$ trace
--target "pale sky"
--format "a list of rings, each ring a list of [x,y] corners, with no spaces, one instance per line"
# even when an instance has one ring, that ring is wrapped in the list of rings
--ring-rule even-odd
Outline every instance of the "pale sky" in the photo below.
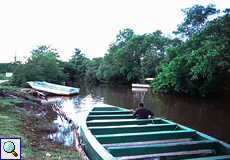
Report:
[[[27,57],[31,56],[30,51],[37,48],[38,45],[49,45],[53,48],[56,48],[61,60],[65,61],[69,60],[74,53],[74,48],[78,48],[85,54],[87,58],[103,57],[109,48],[109,44],[115,42],[117,34],[127,28],[131,29],[137,34],[151,33],[157,30],[161,30],[164,35],[172,34],[177,29],[177,25],[183,21],[184,17],[183,13],[180,9],[191,7],[197,3],[206,7],[209,3],[215,4],[217,9],[223,10],[230,7],[230,1],[222,0],[149,0],[61,0],[0,0],[0,63],[13,62],[16,51],[19,61],[23,57]]]

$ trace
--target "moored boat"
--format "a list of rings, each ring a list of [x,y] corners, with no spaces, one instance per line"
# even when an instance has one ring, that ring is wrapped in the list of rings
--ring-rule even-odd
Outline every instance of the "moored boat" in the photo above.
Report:
[[[132,87],[143,88],[149,88],[151,86],[148,84],[137,84],[133,83],[132,86]]]
[[[0,83],[4,83],[10,81],[8,80],[0,80]]]
[[[143,83],[145,84],[139,83],[132,83],[132,87],[141,88],[149,88],[150,86],[150,84]],[[144,78],[144,83],[146,81],[150,81],[154,79],[155,78],[146,78],[145,80]]]
[[[163,119],[155,117],[148,119],[137,119],[132,115],[132,111],[123,108],[112,106],[106,107],[95,107],[91,110],[86,118],[86,122],[82,124],[80,133],[82,138],[82,142],[85,146],[85,151],[92,160],[114,160],[118,159],[122,160],[139,159],[203,159],[230,159],[230,145],[207,135],[179,124]]]
[[[54,84],[46,82],[34,81],[31,81],[27,82],[32,88],[37,90],[42,91],[49,93],[60,95],[69,95],[78,94],[80,90],[81,89],[77,88],[61,85]]]

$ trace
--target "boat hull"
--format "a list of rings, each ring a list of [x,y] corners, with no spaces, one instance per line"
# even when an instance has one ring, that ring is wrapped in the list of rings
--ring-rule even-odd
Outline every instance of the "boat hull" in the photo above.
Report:
[[[60,85],[44,82],[34,81],[30,81],[28,82],[27,82],[32,88],[37,90],[49,93],[60,95],[71,95],[78,94],[80,89],[79,88],[75,88],[67,86]]]
[[[230,159],[230,145],[197,131],[173,122],[152,116],[152,119],[136,119],[136,117],[132,116],[132,111],[114,106],[110,106],[108,107],[94,107],[85,119],[85,123],[81,125],[81,129],[80,133],[82,138],[82,142],[85,146],[86,153],[92,160],[96,160],[135,159],[151,158],[168,159],[189,159],[198,158],[219,159]]]
[[[0,83],[4,83],[10,81],[8,80],[0,80]]]
[[[141,88],[149,88],[151,86],[148,84],[132,84],[132,87]]]

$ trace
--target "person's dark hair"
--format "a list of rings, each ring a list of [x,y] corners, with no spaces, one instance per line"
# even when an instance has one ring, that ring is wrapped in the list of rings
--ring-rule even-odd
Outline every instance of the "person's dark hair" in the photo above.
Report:
[[[139,104],[140,107],[144,107],[144,105],[141,101]]]

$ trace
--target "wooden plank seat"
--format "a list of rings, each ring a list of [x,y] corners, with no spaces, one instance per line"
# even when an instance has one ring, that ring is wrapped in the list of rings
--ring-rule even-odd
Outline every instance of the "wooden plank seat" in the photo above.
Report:
[[[168,143],[183,142],[188,142],[192,140],[189,138],[184,138],[182,139],[172,139],[164,140],[150,141],[138,142],[122,143],[106,144],[105,144],[102,146],[106,148],[109,147],[113,147],[128,146],[133,146],[146,145],[157,144]]]
[[[108,106],[104,107],[95,107],[91,110],[94,111],[126,111],[127,109],[122,108],[114,106],[106,107]]]
[[[230,155],[218,155],[216,156],[210,156],[209,155],[208,160],[229,160],[230,159]],[[195,158],[195,160],[207,160],[207,157],[202,157],[200,158]]]
[[[133,112],[131,111],[93,111],[89,112],[89,115],[113,115],[126,114],[130,114]]]
[[[124,115],[121,114],[119,115],[90,115],[87,117],[87,121],[96,120],[102,120],[117,119],[135,119],[136,117],[131,114],[122,114]]]
[[[131,133],[113,134],[99,135],[95,135],[95,137],[98,141],[100,143],[103,145],[103,144],[114,143],[122,143],[133,142],[148,141],[161,140],[172,139],[191,138],[193,137],[196,132],[193,130],[184,130],[186,131],[181,130],[179,131],[167,131],[151,132],[135,133]]]
[[[109,134],[127,133],[150,132],[163,131],[172,131],[176,129],[177,130],[186,130],[182,128],[177,126],[176,122],[175,124],[164,124],[146,125],[135,125],[117,126],[108,126],[92,127],[88,127],[92,134],[96,135]]]
[[[206,140],[204,141],[196,141],[182,142],[170,143],[156,144],[146,145],[128,146],[108,147],[107,146],[107,150],[114,156],[117,157],[121,157],[125,158],[129,157],[129,160],[131,157],[140,158],[148,158],[170,156],[190,155],[191,154],[213,154],[216,152],[213,152],[218,144],[219,144],[219,141],[211,140]]]
[[[129,120],[118,120],[114,121],[112,120],[96,121],[87,121],[86,124],[88,127],[105,126],[114,126],[131,125],[139,125],[154,124],[152,123],[157,124],[167,124],[170,122],[164,121],[163,120],[159,118],[154,118],[156,119],[145,119],[135,120],[137,119]]]
[[[206,150],[200,150],[188,151],[174,152],[164,153],[152,154],[144,155],[132,156],[116,157],[117,160],[133,160],[138,159],[151,158],[164,157],[175,156],[188,155],[203,154],[212,154],[212,150],[208,149],[204,149]]]

